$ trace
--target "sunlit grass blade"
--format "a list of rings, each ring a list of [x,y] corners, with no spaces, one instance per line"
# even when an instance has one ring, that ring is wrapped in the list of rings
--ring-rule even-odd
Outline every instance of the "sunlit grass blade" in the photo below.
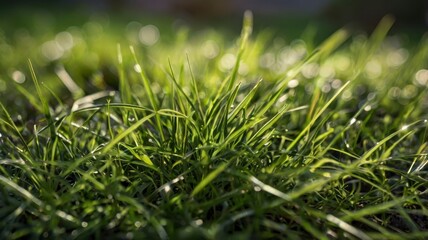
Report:
[[[0,119],[0,120],[15,132],[19,138],[22,144],[30,155],[32,154],[31,151],[28,146],[25,139],[24,138],[8,112],[2,103],[0,103],[0,108],[1,106],[2,111],[6,116],[7,121]]]
[[[127,80],[125,76],[125,69],[123,61],[123,57],[122,53],[121,46],[120,44],[117,44],[117,53],[118,63],[119,83],[119,87],[120,93],[122,100],[123,103],[131,103],[132,98],[131,97],[131,91],[130,84]]]
[[[349,36],[349,32],[344,29],[340,29],[334,33],[318,47],[320,56],[322,58],[328,57],[334,50],[344,43]]]
[[[27,98],[29,102],[37,111],[42,112],[44,111],[43,106],[40,101],[41,100],[37,99],[37,96],[36,96],[28,90],[22,86],[20,85],[15,85],[16,89],[26,98]]]
[[[351,82],[347,82],[342,86],[328,102],[320,109],[307,125],[299,134],[288,146],[286,150],[287,152],[291,150],[301,139],[311,128],[313,125],[318,119],[336,99],[344,90],[349,84]]]
[[[225,162],[227,163],[223,163],[216,168],[216,169],[211,172],[206,176],[196,185],[191,194],[191,196],[195,196],[196,195],[204,189],[220,174],[227,168],[230,163],[231,162]]]
[[[282,117],[287,110],[288,108],[288,106],[283,106],[278,112],[277,114],[270,119],[247,141],[250,142],[251,142],[259,138],[267,131],[272,128],[275,123]]]
[[[236,60],[231,72],[231,75],[223,81],[217,93],[216,99],[218,99],[223,91],[227,92],[231,90],[235,84],[235,83],[237,79],[238,72],[242,57],[246,48],[248,40],[252,32],[253,24],[253,15],[251,11],[247,10],[244,14],[243,25],[240,38]],[[226,86],[227,83],[227,88]]]
[[[201,117],[203,113],[202,112],[199,108],[202,106],[200,106],[197,108],[195,104],[185,92],[184,93],[183,87],[184,86],[180,85],[174,72],[170,61],[168,59],[169,72],[170,78],[173,82],[174,84],[174,88],[172,89],[177,89],[180,94],[181,95],[177,95],[178,106],[183,110],[187,108],[184,107],[184,99],[186,100],[185,102],[190,105],[191,109],[196,112],[197,112]],[[175,99],[176,98],[172,99],[174,101]]]
[[[328,214],[326,217],[327,220],[335,224],[340,228],[345,231],[359,238],[359,239],[368,240],[372,239],[372,238],[365,234],[362,230],[358,229],[351,225],[334,216],[335,215]]]
[[[393,200],[376,205],[370,206],[368,206],[360,210],[355,211],[353,212],[347,211],[346,215],[340,218],[344,221],[349,221],[355,219],[357,220],[366,216],[372,215],[386,211],[410,199],[408,198],[400,198]]]
[[[419,121],[408,125],[406,125],[399,130],[393,133],[381,140],[373,147],[364,154],[359,160],[360,161],[353,163],[355,164],[364,163],[374,152],[380,148],[387,142],[396,136],[404,131],[405,131],[410,127],[415,125],[418,124]],[[402,137],[400,141],[404,140],[405,138],[413,133],[413,131],[409,131]]]
[[[30,59],[28,59],[28,65],[30,70],[34,85],[35,85],[37,94],[42,105],[43,112],[42,112],[45,116],[48,122],[50,130],[51,137],[54,138],[56,137],[56,131],[51,114],[47,99],[46,98],[41,89],[34,69],[32,63]]]
[[[356,79],[360,75],[366,64],[368,60],[375,52],[379,48],[387,34],[393,25],[394,21],[393,16],[387,15],[380,21],[376,28],[373,32],[370,38],[362,47],[359,51],[358,60],[357,58],[355,66],[353,70],[354,74],[351,79]]]
[[[13,190],[16,193],[21,196],[28,201],[34,204],[38,207],[44,209],[48,209],[44,203],[38,198],[36,197],[30,192],[8,179],[1,175],[0,176],[0,183],[4,186],[8,188]],[[61,210],[54,211],[57,216],[63,219],[68,221],[69,222],[76,223],[79,221],[73,216],[68,214]]]
[[[286,201],[289,201],[293,200],[293,197],[289,196],[289,195],[282,192],[278,190],[273,187],[262,182],[260,180],[253,176],[251,176],[250,175],[249,180],[257,186],[261,188],[261,190],[262,190],[280,198]]]
[[[102,148],[102,152],[103,154],[107,153],[107,152],[124,138],[128,135],[134,131],[143,124],[149,120],[157,114],[155,113],[151,113],[153,114],[150,114],[141,119],[132,125],[109,142],[106,146]]]
[[[348,239],[423,239],[428,237],[426,198],[427,194],[428,80],[427,35],[417,44],[412,37],[406,37],[399,32],[400,24],[391,34],[392,18],[385,17],[370,36],[342,29],[335,32],[319,27],[308,27],[296,41],[289,38],[305,28],[296,21],[280,18],[282,29],[266,29],[256,25],[254,41],[250,38],[253,26],[251,12],[245,12],[240,36],[234,39],[219,27],[194,31],[192,21],[174,21],[170,18],[157,22],[153,18],[127,22],[117,22],[113,15],[91,18],[90,22],[67,28],[58,33],[36,20],[29,25],[30,35],[20,28],[14,31],[16,21],[8,18],[9,27],[0,31],[0,166],[0,226],[0,239],[100,239],[105,235],[113,239]],[[28,61],[29,71],[21,70],[30,56],[34,61]],[[123,52],[122,44],[133,45],[127,53]],[[233,25],[227,18],[227,29]],[[322,35],[328,32],[334,32],[328,37]]]
[[[144,86],[144,88],[149,99],[151,105],[154,111],[160,110],[158,108],[158,104],[153,92],[151,85],[148,79],[143,67],[140,65],[135,52],[134,47],[130,46],[130,50],[133,57],[135,63],[134,68],[135,71],[139,74]],[[162,140],[166,140],[164,134],[160,117],[156,114],[155,116],[156,120],[156,124],[158,129],[158,132],[161,137]]]
[[[249,105],[262,81],[263,80],[259,80],[256,84],[250,91],[248,94],[246,94],[243,100],[239,102],[239,104],[234,108],[233,109],[228,118],[229,119],[234,119],[241,110],[246,109],[250,106]]]

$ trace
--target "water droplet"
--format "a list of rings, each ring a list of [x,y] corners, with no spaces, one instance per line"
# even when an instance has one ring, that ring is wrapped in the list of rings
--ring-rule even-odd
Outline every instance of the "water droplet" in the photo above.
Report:
[[[171,187],[168,183],[164,188],[165,193],[167,193],[171,191]]]
[[[196,221],[194,222],[197,226],[201,226],[203,224],[203,220],[201,219],[196,219],[198,220],[194,220]]]
[[[296,79],[292,79],[294,80],[290,80],[287,85],[289,88],[294,88],[298,86],[299,85],[299,81]]]
[[[142,71],[142,69],[140,65],[139,64],[135,64],[134,66],[134,70],[138,73],[141,73]]]
[[[401,129],[402,131],[407,130],[409,126],[408,125],[404,125]]]
[[[258,192],[262,190],[261,187],[257,186],[255,186],[254,189],[254,191]]]
[[[285,101],[288,97],[288,95],[286,94],[282,96],[279,98],[279,103],[281,103]]]
[[[142,225],[140,221],[136,221],[134,224],[134,225],[136,228],[140,228]]]
[[[350,121],[349,125],[352,125],[357,121],[356,118],[352,118]]]
[[[328,172],[324,172],[322,175],[327,178],[330,178],[331,176],[332,175]]]
[[[364,109],[364,111],[369,111],[373,108],[369,105],[367,105]]]
[[[85,228],[88,226],[88,223],[84,221],[81,223],[81,225],[84,229]]]

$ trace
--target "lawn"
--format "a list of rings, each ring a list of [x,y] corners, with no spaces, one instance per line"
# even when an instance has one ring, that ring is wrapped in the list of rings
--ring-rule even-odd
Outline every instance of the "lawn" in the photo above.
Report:
[[[428,239],[428,37],[422,37],[416,45],[400,34],[387,34],[393,25],[392,17],[384,17],[372,33],[366,35],[341,28],[319,42],[317,27],[308,27],[294,40],[272,29],[258,29],[253,33],[253,15],[246,11],[241,32],[228,34],[216,28],[190,27],[183,23],[162,19],[154,25],[148,19],[120,25],[107,16],[86,19],[74,26],[53,25],[50,16],[40,15],[24,19],[26,27],[15,29],[2,23],[0,35],[0,238],[95,239]]]

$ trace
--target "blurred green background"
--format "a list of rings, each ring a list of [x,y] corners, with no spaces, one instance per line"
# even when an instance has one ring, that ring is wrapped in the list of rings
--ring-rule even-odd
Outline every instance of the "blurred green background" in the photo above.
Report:
[[[302,39],[308,52],[338,29],[345,26],[356,36],[360,33],[369,34],[383,17],[388,13],[395,18],[395,23],[390,35],[397,35],[399,45],[410,49],[418,44],[427,29],[427,2],[422,0],[405,1],[391,0],[368,1],[332,0],[267,0],[263,1],[251,0],[223,0],[211,1],[185,0],[168,0],[86,1],[82,0],[36,1],[25,0],[4,2],[0,10],[0,87],[1,101],[7,105],[13,104],[31,115],[32,109],[27,109],[26,98],[16,97],[34,90],[30,77],[27,60],[31,59],[35,66],[37,75],[49,88],[66,99],[69,93],[58,79],[59,69],[64,68],[73,80],[88,94],[107,89],[117,89],[117,43],[126,49],[130,45],[140,46],[144,61],[156,66],[156,60],[166,62],[168,58],[173,59],[183,58],[188,52],[186,47],[195,46],[213,50],[217,55],[226,54],[240,33],[243,12],[248,9],[254,13],[254,38],[261,43],[270,44],[271,48],[292,44],[298,39]],[[214,39],[215,43],[204,41],[208,38]]]

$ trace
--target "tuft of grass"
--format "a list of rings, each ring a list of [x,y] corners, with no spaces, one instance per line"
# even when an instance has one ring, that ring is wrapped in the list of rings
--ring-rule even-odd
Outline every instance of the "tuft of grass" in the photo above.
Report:
[[[49,51],[29,62],[29,70],[0,64],[0,76],[11,72],[10,80],[2,92],[0,121],[0,239],[30,238],[99,239],[106,237],[128,239],[217,239],[221,238],[350,239],[426,239],[428,235],[428,170],[428,114],[428,46],[426,37],[413,50],[402,45],[398,37],[387,35],[393,20],[387,16],[370,37],[339,30],[316,47],[299,40],[288,42],[275,40],[263,32],[252,37],[252,14],[246,11],[239,41],[229,42],[220,32],[210,31],[192,35],[187,29],[176,29],[177,38],[147,46],[140,42],[116,41],[100,23],[94,22],[62,32],[53,39],[72,39],[73,45],[57,58]],[[9,104],[17,90],[25,100]],[[22,81],[27,75],[33,78],[32,84]],[[139,33],[140,29],[128,30],[128,36]],[[133,45],[127,52],[120,46]],[[6,42],[0,37],[0,47]]]

